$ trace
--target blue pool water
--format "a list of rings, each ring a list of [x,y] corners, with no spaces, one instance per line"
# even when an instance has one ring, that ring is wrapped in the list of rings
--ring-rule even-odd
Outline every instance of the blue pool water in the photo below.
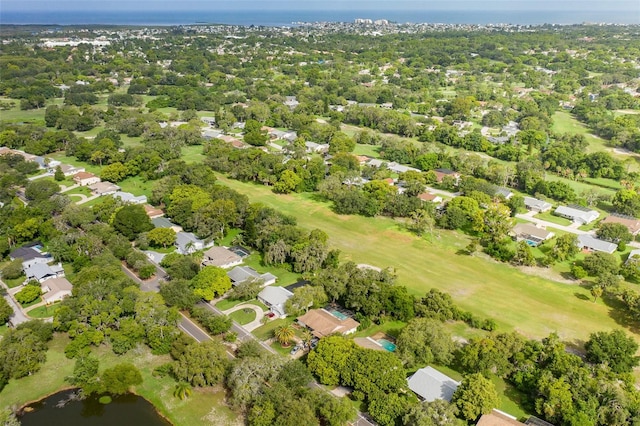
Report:
[[[345,320],[350,317],[336,310],[331,310],[330,313],[337,318],[341,320]]]
[[[377,342],[385,349],[390,352],[394,352],[396,349],[396,345],[388,340],[384,339],[378,339]]]

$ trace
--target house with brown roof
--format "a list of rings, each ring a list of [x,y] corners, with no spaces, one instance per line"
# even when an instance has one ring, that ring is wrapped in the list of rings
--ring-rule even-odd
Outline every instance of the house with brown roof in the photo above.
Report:
[[[449,169],[436,169],[432,171],[435,173],[437,182],[442,184],[443,179],[448,176],[454,179],[456,184],[456,186],[459,182],[461,176],[460,174]]]
[[[360,324],[360,323],[349,317],[342,319],[324,309],[314,309],[297,318],[297,322],[301,325],[310,329],[314,336],[321,338],[335,333],[344,334],[350,334],[355,332]]]
[[[102,181],[88,186],[94,195],[109,195],[114,193],[120,190],[120,187],[110,182],[106,181]]]
[[[203,266],[214,266],[224,268],[230,268],[239,265],[243,262],[242,257],[232,251],[220,246],[213,246],[204,252],[202,262]]]
[[[72,292],[72,285],[66,278],[62,277],[55,278],[51,278],[46,280],[41,283],[41,289],[43,293],[42,299],[48,304],[58,301],[60,301],[67,296],[71,296]]]
[[[640,220],[630,216],[621,215],[613,214],[608,216],[600,222],[600,225],[608,223],[618,223],[624,225],[629,231],[632,235],[636,236],[640,231]]]
[[[529,245],[533,246],[537,246],[546,240],[552,238],[554,235],[554,233],[543,228],[535,226],[534,224],[528,223],[519,223],[515,225],[510,234],[518,241],[526,241]]]
[[[482,415],[476,426],[521,426],[525,424],[520,422],[516,418],[508,414],[498,410],[494,409],[489,413]]]
[[[73,177],[73,181],[77,184],[81,186],[87,186],[95,184],[101,181],[99,177],[89,172],[84,171],[76,173]]]
[[[66,164],[62,164],[61,163],[60,168],[66,178],[67,177],[74,176],[75,174],[86,171],[84,167],[78,167],[71,165]]]
[[[425,193],[422,193],[417,196],[421,201],[425,202],[442,203],[443,200],[441,196],[427,192],[423,192]]]
[[[158,218],[164,216],[164,213],[162,209],[156,208],[152,206],[149,204],[144,204],[143,206],[147,215],[150,219]]]

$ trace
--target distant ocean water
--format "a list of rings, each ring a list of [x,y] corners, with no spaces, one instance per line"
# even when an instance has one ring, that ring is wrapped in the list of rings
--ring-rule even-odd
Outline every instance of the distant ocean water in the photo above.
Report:
[[[640,24],[640,2],[637,10],[623,11],[577,11],[505,10],[501,11],[421,10],[256,10],[229,10],[219,11],[205,10],[119,11],[0,11],[0,24],[48,24],[71,25],[105,24],[124,25],[187,25],[197,23],[212,23],[237,25],[288,26],[295,22],[353,22],[355,18],[385,19],[399,23],[497,24],[497,23],[520,24],[576,24],[588,22],[595,23]]]

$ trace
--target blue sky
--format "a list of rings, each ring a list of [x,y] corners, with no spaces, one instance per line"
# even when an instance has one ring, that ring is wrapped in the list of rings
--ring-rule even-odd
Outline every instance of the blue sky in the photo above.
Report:
[[[581,1],[571,0],[452,0],[444,1],[414,0],[320,0],[233,0],[115,0],[98,1],[90,0],[2,0],[1,10],[22,11],[73,10],[174,10],[178,9],[205,10],[236,10],[240,9],[269,10],[287,9],[298,10],[306,9],[313,10],[376,10],[405,9],[446,10],[570,10],[616,11],[640,11],[640,0],[585,0]]]

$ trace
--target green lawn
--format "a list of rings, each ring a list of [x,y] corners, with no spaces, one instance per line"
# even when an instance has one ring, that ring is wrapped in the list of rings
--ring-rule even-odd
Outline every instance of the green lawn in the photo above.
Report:
[[[251,267],[260,273],[271,273],[278,278],[276,285],[281,286],[286,286],[297,282],[300,278],[300,274],[291,271],[287,269],[273,266],[266,266],[262,264],[262,254],[255,252],[244,258],[244,264]]]
[[[135,177],[130,177],[116,184],[121,187],[121,191],[131,193],[136,196],[144,195],[148,198],[151,197],[154,182],[150,181],[145,181],[139,176],[133,176]]]
[[[193,145],[189,146],[182,147],[181,154],[181,159],[188,163],[199,163],[203,161],[206,157],[203,153],[203,146],[199,145]]]
[[[319,228],[328,233],[330,246],[341,250],[341,259],[396,269],[399,284],[407,286],[411,293],[421,295],[433,287],[449,292],[461,308],[483,317],[494,318],[502,330],[516,330],[528,337],[541,338],[556,330],[565,340],[586,339],[591,332],[598,330],[609,330],[619,326],[615,319],[617,313],[603,303],[591,304],[588,289],[575,285],[569,285],[526,274],[506,264],[498,263],[483,256],[469,256],[462,253],[469,241],[468,237],[456,232],[440,230],[432,242],[418,238],[405,231],[400,222],[387,218],[372,218],[338,215],[332,212],[328,203],[318,202],[309,194],[275,195],[268,187],[239,182],[220,176],[220,182],[248,195],[251,202],[259,202],[296,217],[300,226],[307,229]]]
[[[564,226],[568,226],[572,224],[572,221],[568,219],[558,216],[555,215],[549,212],[545,212],[543,213],[538,213],[535,217],[535,218],[553,223]]]
[[[34,309],[28,311],[27,315],[32,318],[49,318],[53,316],[56,311],[60,308],[60,304],[55,304],[50,306],[41,306]]]
[[[584,135],[588,143],[587,151],[590,152],[601,151],[605,150],[604,144],[604,140],[590,133],[589,129],[582,123],[575,119],[568,111],[557,111],[552,117],[553,122],[552,129],[554,132],[561,133],[577,134]]]
[[[353,152],[354,155],[364,155],[373,158],[381,158],[379,153],[380,147],[375,145],[357,144],[355,149]]]
[[[42,298],[40,297],[39,297],[31,302],[27,303],[21,303],[22,308],[27,308],[34,305],[39,303],[42,302]]]
[[[10,288],[14,288],[19,286],[23,283],[27,276],[23,275],[18,278],[14,279],[9,279],[3,278],[3,282]]]
[[[235,306],[245,302],[246,301],[238,300],[223,299],[218,302],[215,305],[217,308],[223,311],[230,309]]]
[[[291,317],[285,317],[287,318],[273,320],[259,327],[252,332],[258,339],[263,341],[269,339],[273,337],[273,331],[281,325],[294,323],[295,318]]]
[[[88,163],[78,160],[74,157],[68,157],[63,150],[58,152],[49,154],[46,156],[56,160],[60,161],[65,164],[69,164],[78,167],[84,167],[86,171],[94,174],[99,176],[102,168],[101,166]]]
[[[249,308],[244,308],[229,314],[229,317],[236,322],[241,325],[245,325],[256,319],[256,313],[253,309]]]

